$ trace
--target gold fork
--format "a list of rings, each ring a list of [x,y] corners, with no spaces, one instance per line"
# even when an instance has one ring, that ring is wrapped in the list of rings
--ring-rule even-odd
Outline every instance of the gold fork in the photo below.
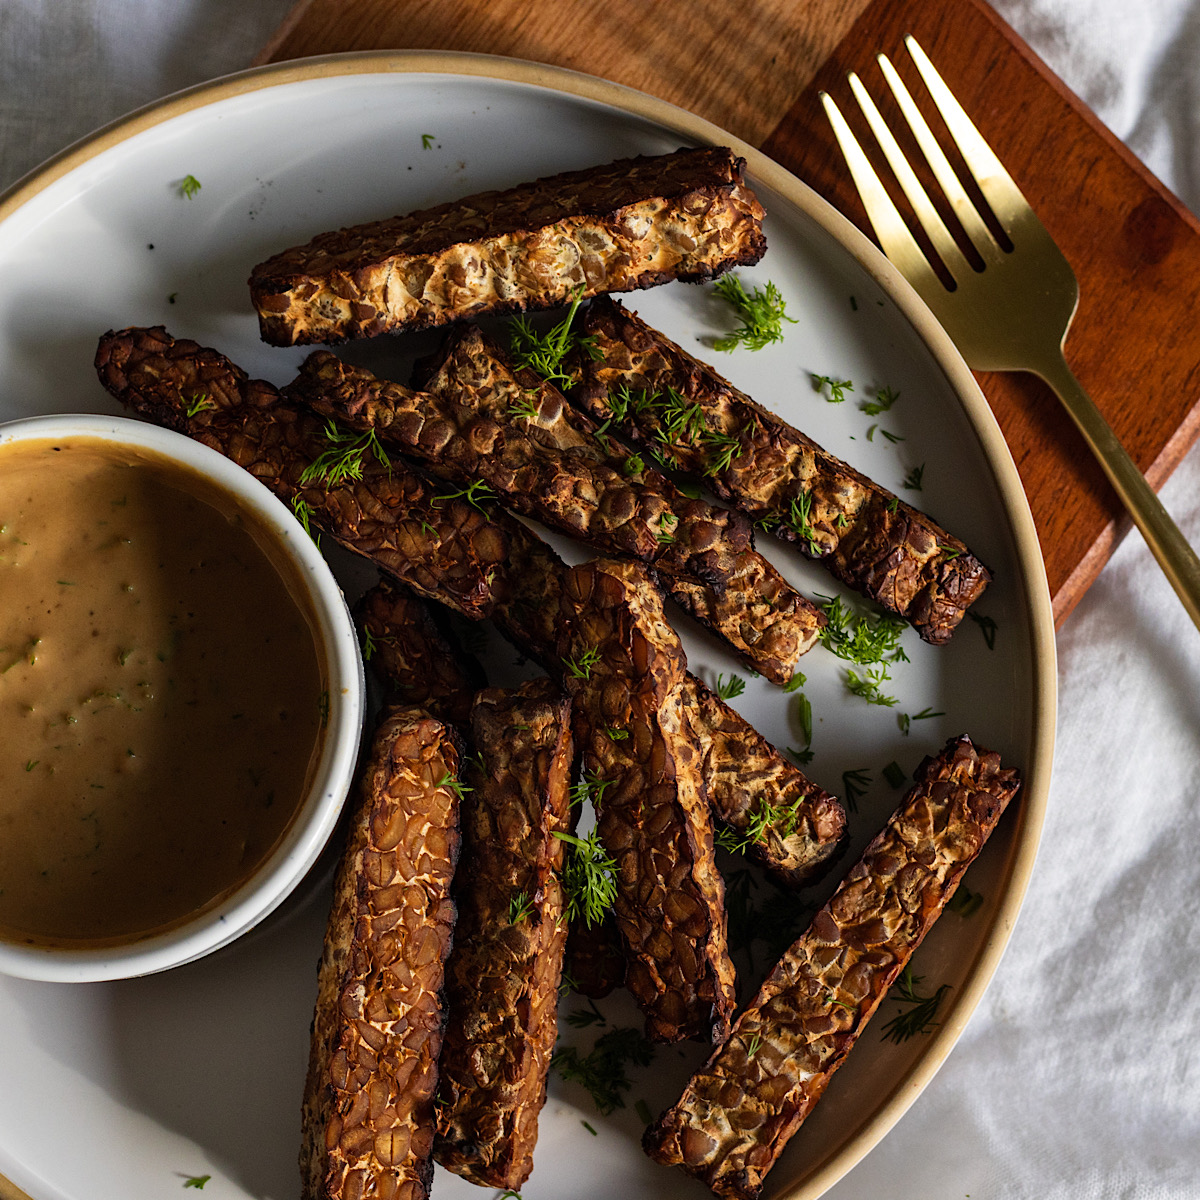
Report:
[[[1078,302],[1078,285],[1071,267],[1026,200],[915,40],[909,36],[904,42],[972,176],[1012,245],[1007,252],[1000,246],[967,193],[891,62],[882,54],[877,58],[903,115],[965,233],[984,262],[982,272],[973,268],[949,232],[857,74],[848,74],[851,89],[930,242],[957,286],[948,291],[914,238],[833,100],[823,91],[820,97],[884,252],[924,300],[973,370],[1028,371],[1040,376],[1058,394],[1196,625],[1200,626],[1200,561],[1065,361],[1062,347]]]

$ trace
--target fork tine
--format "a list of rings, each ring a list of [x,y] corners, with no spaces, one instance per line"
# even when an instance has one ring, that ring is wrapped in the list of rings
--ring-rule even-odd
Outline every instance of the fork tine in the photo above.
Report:
[[[989,265],[1000,262],[1003,252],[968,195],[925,119],[918,109],[909,91],[886,55],[880,54],[876,58],[905,118],[939,183],[971,242]]]
[[[914,238],[833,99],[826,92],[820,92],[820,98],[852,175],[855,184],[884,253],[922,296],[931,296],[946,292],[944,286],[930,265],[924,253]]]
[[[953,278],[958,281],[969,278],[973,271],[916,176],[882,116],[857,74],[851,72],[848,77],[851,88],[907,198],[912,205],[918,220]]]
[[[996,216],[1011,239],[1014,225],[1019,217],[1030,209],[1028,202],[956,99],[914,37],[907,36],[905,44],[967,165]]]

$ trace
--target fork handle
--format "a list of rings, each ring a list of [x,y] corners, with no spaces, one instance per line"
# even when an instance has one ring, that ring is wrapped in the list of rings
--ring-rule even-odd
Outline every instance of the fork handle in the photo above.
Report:
[[[1072,372],[1060,352],[1052,360],[1034,369],[1057,394],[1089,446],[1195,624],[1200,628],[1200,560],[1087,393]]]

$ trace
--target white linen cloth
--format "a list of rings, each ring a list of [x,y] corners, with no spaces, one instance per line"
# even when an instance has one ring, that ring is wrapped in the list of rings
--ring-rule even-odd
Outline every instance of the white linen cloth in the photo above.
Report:
[[[1057,759],[1043,845],[1024,910],[1001,967],[960,1042],[932,1084],[884,1141],[828,1195],[833,1200],[1180,1200],[1200,1196],[1200,928],[1190,906],[1200,894],[1197,765],[1200,760],[1200,639],[1136,532],[1129,536],[1059,635],[1060,710]],[[294,3],[286,0],[5,0],[0,5],[0,186],[5,186],[64,145],[123,112],[195,82],[244,67]],[[1052,67],[1194,212],[1200,212],[1200,4],[1193,0],[996,0],[999,11]],[[1200,544],[1200,446],[1167,483],[1162,498],[1194,544]]]

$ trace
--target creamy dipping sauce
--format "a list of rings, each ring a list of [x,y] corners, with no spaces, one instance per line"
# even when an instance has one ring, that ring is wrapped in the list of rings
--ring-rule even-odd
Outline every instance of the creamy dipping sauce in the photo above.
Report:
[[[329,699],[303,587],[269,531],[198,474],[142,450],[82,437],[16,442],[0,449],[0,938],[42,945],[113,944],[170,928],[230,894],[267,858],[295,816],[319,756]]]

